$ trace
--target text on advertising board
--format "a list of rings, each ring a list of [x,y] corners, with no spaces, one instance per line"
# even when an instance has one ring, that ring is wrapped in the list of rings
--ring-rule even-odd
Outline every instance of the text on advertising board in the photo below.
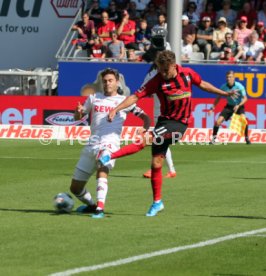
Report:
[[[82,0],[51,0],[51,4],[58,17],[67,18],[75,17],[77,13],[79,8],[82,4]]]

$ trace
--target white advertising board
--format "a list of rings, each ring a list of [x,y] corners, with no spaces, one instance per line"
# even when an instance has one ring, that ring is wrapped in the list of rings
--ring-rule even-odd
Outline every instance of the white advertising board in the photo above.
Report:
[[[0,70],[6,69],[17,68],[26,70],[38,67],[48,67],[55,68],[56,64],[55,55],[78,11],[82,3],[82,0],[0,0],[0,35],[1,39],[0,48]]]

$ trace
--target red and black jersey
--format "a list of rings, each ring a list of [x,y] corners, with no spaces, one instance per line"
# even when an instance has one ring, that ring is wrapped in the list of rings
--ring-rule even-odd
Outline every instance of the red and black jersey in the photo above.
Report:
[[[191,117],[191,104],[192,84],[199,86],[201,82],[201,77],[196,72],[189,68],[184,68],[180,66],[176,65],[177,71],[177,76],[174,78],[165,81],[159,72],[149,81],[137,91],[136,90],[135,94],[138,98],[142,98],[149,95],[153,94],[157,94],[160,101],[160,105],[161,118],[171,119],[173,120],[180,121],[183,123],[188,124]]]

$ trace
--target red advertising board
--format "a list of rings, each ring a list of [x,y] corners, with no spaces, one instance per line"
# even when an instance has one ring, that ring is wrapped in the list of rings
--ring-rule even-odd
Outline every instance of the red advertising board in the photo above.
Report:
[[[0,123],[8,125],[11,124],[36,125],[86,125],[86,120],[74,121],[73,112],[78,102],[84,103],[86,99],[85,97],[63,96],[58,97],[54,96],[49,97],[43,96],[0,96]],[[138,104],[152,119],[153,116],[153,99],[148,98],[140,101]],[[142,120],[129,113],[129,115],[124,125],[131,125],[138,126],[142,125]]]
[[[75,108],[78,101],[82,103],[86,100],[82,97],[66,96],[55,97],[35,96],[0,96],[0,123],[8,125],[13,124],[36,125],[62,125],[66,126],[73,125],[86,125],[86,118],[84,118],[80,121],[76,122],[73,118],[73,111]],[[215,113],[209,116],[207,110],[212,106],[214,99],[193,99],[192,104],[193,114],[193,118],[189,127],[196,128],[212,128],[215,120],[225,103],[225,100],[221,100],[215,111]],[[266,100],[249,99],[246,105],[246,115],[251,129],[266,129]],[[138,105],[145,110],[148,115],[153,119],[153,99],[149,98],[146,98],[139,101]],[[126,126],[139,126],[143,123],[141,120],[130,114],[125,123]],[[228,127],[228,121],[223,124],[224,129]]]

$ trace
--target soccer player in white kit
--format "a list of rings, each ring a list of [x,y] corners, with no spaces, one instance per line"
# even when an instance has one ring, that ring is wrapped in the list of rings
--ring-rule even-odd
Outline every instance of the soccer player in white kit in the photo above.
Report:
[[[119,75],[118,71],[107,67],[101,74],[103,85],[104,93],[99,92],[89,96],[83,106],[79,103],[76,109],[75,116],[78,120],[82,115],[82,113],[90,113],[91,117],[91,135],[87,144],[84,148],[75,169],[70,188],[71,192],[81,201],[86,204],[81,206],[76,210],[79,212],[93,212],[92,218],[104,218],[104,209],[108,188],[108,177],[109,171],[115,166],[115,160],[111,160],[103,166],[97,166],[97,155],[101,152],[107,150],[111,152],[117,151],[120,147],[120,136],[123,124],[126,118],[127,113],[131,112],[142,119],[144,123],[143,127],[146,132],[150,125],[150,119],[144,112],[144,111],[135,105],[133,105],[119,112],[115,119],[111,124],[107,121],[107,117],[110,111],[123,101],[126,97],[118,94],[117,91],[119,84]],[[97,192],[97,206],[94,202],[90,193],[85,187],[88,180],[96,170]]]

